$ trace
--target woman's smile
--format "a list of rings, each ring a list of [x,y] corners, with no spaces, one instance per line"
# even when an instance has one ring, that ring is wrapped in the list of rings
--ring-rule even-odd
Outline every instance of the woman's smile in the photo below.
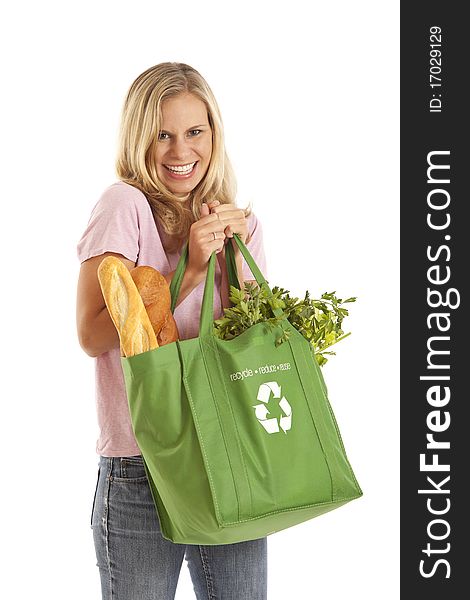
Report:
[[[168,171],[170,176],[176,180],[181,179],[189,179],[195,173],[197,166],[198,161],[193,162],[186,165],[164,165]]]

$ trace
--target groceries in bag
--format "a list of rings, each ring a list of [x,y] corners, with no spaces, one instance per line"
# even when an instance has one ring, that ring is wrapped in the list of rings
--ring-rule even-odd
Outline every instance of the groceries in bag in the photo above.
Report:
[[[176,340],[179,336],[175,320],[170,309],[170,294],[169,287],[164,277],[156,270],[151,267],[136,267],[129,271],[121,260],[113,256],[108,256],[101,263],[98,269],[98,277],[104,299],[110,315],[119,335],[122,356],[128,357],[143,353]]]

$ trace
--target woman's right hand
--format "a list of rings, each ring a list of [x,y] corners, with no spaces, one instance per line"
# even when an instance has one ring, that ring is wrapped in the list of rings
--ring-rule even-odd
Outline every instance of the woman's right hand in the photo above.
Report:
[[[223,249],[226,236],[224,232],[224,225],[217,214],[210,214],[211,207],[219,204],[217,200],[208,205],[203,203],[201,209],[201,215],[198,221],[194,222],[190,228],[188,249],[189,255],[187,269],[196,274],[200,274],[205,273],[211,256],[214,251],[219,252]],[[214,232],[216,237],[214,239]]]

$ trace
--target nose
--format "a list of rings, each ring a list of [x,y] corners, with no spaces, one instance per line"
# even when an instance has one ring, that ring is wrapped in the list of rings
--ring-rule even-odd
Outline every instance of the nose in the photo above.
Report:
[[[172,155],[178,160],[183,160],[189,155],[190,151],[190,140],[184,138],[184,136],[176,136],[173,138],[172,149]]]

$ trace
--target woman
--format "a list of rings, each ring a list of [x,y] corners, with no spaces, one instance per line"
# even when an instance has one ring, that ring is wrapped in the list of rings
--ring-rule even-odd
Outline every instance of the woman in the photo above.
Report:
[[[197,599],[258,600],[266,599],[267,577],[267,538],[240,543],[212,546],[175,544],[163,538],[139,448],[133,435],[120,360],[119,337],[105,305],[97,277],[97,268],[106,255],[116,256],[130,269],[137,265],[150,265],[160,271],[170,283],[181,253],[182,246],[188,239],[188,262],[174,314],[181,339],[197,338],[201,305],[208,262],[213,252],[217,252],[214,307],[214,318],[220,318],[229,305],[227,272],[225,262],[225,243],[234,244],[240,284],[254,279],[232,236],[237,232],[266,278],[266,267],[261,224],[250,210],[238,209],[235,204],[235,181],[225,149],[221,116],[211,89],[199,73],[188,65],[180,63],[161,63],[143,72],[130,87],[123,109],[116,169],[119,180],[105,190],[93,210],[87,227],[77,247],[80,269],[77,298],[77,328],[80,345],[87,354],[96,358],[96,404],[100,433],[96,448],[99,458],[98,478],[92,509],[91,522],[103,597],[119,600],[168,600],[174,597],[182,561],[186,556]]]

